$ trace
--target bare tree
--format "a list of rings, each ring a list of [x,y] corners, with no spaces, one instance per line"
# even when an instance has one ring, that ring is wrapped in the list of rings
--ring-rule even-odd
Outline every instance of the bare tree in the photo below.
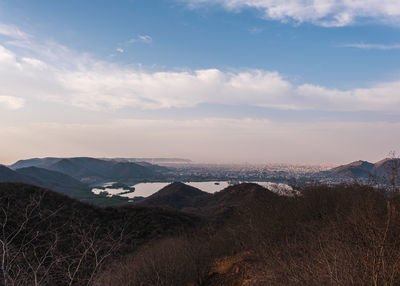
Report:
[[[1,206],[1,216],[0,220],[1,231],[0,235],[1,255],[1,263],[2,279],[5,286],[18,284],[18,280],[22,270],[18,264],[18,260],[27,248],[35,239],[37,235],[30,233],[30,235],[25,232],[27,225],[33,220],[37,218],[35,212],[39,207],[42,196],[35,198],[31,197],[30,201],[22,212],[22,221],[21,221],[15,225],[15,222],[10,221],[9,215],[10,209],[10,202],[8,202],[4,205]],[[14,242],[18,239],[18,243],[15,247]]]
[[[124,236],[124,227],[116,233],[112,230],[108,230],[100,229],[99,226],[92,225],[86,226],[76,224],[73,229],[74,234],[77,239],[77,245],[75,245],[75,253],[71,254],[68,258],[64,260],[68,285],[73,285],[78,282],[82,285],[92,285],[94,278],[106,260],[108,258],[117,252],[121,246]],[[81,272],[84,275],[80,275]]]
[[[389,169],[390,173],[390,182],[391,188],[393,193],[397,193],[399,191],[398,187],[399,183],[400,169],[400,159],[396,152],[394,151],[392,151],[389,153],[390,163]]]

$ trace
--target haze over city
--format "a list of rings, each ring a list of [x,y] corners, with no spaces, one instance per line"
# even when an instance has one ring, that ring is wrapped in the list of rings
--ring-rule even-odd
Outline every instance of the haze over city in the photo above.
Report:
[[[361,159],[375,162],[385,157],[392,150],[397,150],[400,139],[400,94],[400,9],[396,0],[378,1],[272,1],[210,0],[105,1],[0,0],[0,149],[0,163],[9,164],[23,158],[52,156],[65,157],[81,156],[104,157],[174,157],[187,158],[196,162],[227,163],[278,163],[339,164]]]

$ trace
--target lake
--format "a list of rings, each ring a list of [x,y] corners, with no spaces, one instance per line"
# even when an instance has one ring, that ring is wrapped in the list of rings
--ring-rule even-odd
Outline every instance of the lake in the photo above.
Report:
[[[113,184],[107,183],[103,185],[104,189],[93,188],[92,191],[95,194],[99,194],[102,192],[107,192],[109,196],[115,195],[119,195],[123,197],[131,198],[138,197],[147,197],[153,194],[171,183],[172,182],[153,182],[149,183],[141,183],[134,185],[135,191],[130,193],[120,194],[127,191],[122,188],[106,188]],[[209,181],[207,182],[185,182],[185,184],[192,186],[206,192],[210,193],[214,193],[220,191],[224,189],[230,185],[228,181]],[[288,195],[290,196],[296,193],[291,187],[285,184],[279,184],[268,182],[254,182],[269,189],[274,192],[280,195]]]

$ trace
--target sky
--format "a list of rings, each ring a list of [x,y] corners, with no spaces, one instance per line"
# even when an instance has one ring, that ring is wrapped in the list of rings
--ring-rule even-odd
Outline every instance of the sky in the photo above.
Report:
[[[126,0],[0,0],[0,163],[9,164],[19,159],[50,156],[137,157],[178,157],[191,159],[196,162],[225,163],[274,163],[339,164],[361,159],[375,162],[387,156],[390,151],[400,152],[400,2],[393,0]]]

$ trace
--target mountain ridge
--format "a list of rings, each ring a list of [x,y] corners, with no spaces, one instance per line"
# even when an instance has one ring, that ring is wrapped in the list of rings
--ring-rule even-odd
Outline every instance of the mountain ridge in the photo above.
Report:
[[[147,162],[133,162],[114,159],[100,159],[89,157],[77,157],[65,158],[48,157],[44,158],[35,158],[23,160],[19,160],[8,167],[14,170],[27,167],[37,167],[59,172],[67,175],[86,183],[93,183],[104,180],[136,180],[142,178],[158,178],[162,177],[164,172],[168,171],[168,168],[151,164]]]
[[[397,171],[400,175],[400,158],[386,158],[374,163],[366,161],[360,160],[356,161],[330,169],[330,170],[322,172],[320,173],[326,176],[330,176],[340,178],[363,179],[387,179],[390,177],[392,170],[397,169]]]

